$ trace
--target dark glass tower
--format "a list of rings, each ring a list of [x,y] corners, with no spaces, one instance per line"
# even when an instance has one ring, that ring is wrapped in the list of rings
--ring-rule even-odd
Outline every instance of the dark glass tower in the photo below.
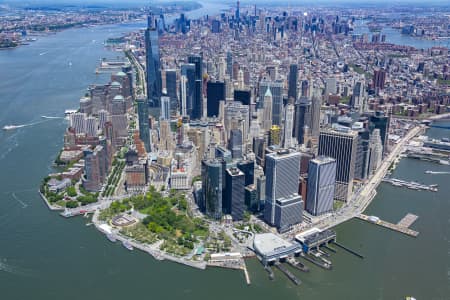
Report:
[[[218,82],[220,81],[213,82],[209,81],[207,84],[207,116],[210,117],[216,116],[217,117],[219,113],[219,101],[223,100],[224,101],[226,96],[225,83],[223,82]]]
[[[161,105],[159,103],[161,95],[161,91],[162,87],[160,66],[159,43],[159,37],[158,32],[155,27],[153,23],[153,17],[149,15],[148,20],[148,26],[145,32],[146,63],[147,96],[150,106],[154,107],[158,107]]]
[[[188,62],[195,65],[195,85],[193,103],[191,116],[190,116],[192,120],[199,119],[203,116],[203,97],[202,93],[203,89],[202,84],[203,67],[202,56],[188,56]]]
[[[291,65],[290,66],[289,79],[288,94],[288,98],[292,98],[294,101],[295,102],[297,98],[297,88],[298,72],[298,68],[297,64],[293,64]]]
[[[148,103],[143,99],[138,99],[137,102],[138,115],[139,127],[139,136],[142,141],[143,141],[145,148],[147,152],[151,152],[150,134],[149,125],[149,120]]]

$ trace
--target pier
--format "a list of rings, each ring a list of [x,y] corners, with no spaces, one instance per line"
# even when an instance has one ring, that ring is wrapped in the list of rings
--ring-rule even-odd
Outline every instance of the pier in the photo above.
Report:
[[[282,264],[277,262],[276,264],[275,262],[275,266],[283,273],[294,283],[297,285],[299,285],[301,284],[301,280],[299,279],[283,265]]]
[[[331,270],[332,266],[331,264],[324,262],[319,262],[316,260],[310,257],[302,252],[301,255],[301,257],[310,262],[322,268],[327,270]]]
[[[406,215],[401,221],[396,224],[395,224],[381,220],[377,217],[373,216],[369,216],[362,214],[360,214],[356,217],[358,218],[365,221],[384,227],[404,234],[413,237],[417,237],[419,233],[419,232],[413,230],[409,228],[408,227],[418,218],[416,215],[410,214]]]
[[[438,185],[427,185],[419,183],[413,181],[409,182],[407,181],[394,178],[384,178],[383,181],[399,187],[406,187],[410,189],[417,190],[433,191],[434,192],[438,191],[437,186]]]
[[[251,283],[249,274],[246,266],[245,261],[243,261],[243,265],[242,268],[244,272],[245,278],[247,285],[250,285]]]

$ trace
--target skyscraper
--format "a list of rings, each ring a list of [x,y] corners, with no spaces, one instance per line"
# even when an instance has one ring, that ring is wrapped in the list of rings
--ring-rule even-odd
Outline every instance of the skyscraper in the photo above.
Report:
[[[310,160],[308,170],[308,184],[307,193],[306,210],[310,213],[315,216],[330,212],[333,210],[333,202],[335,190],[336,170],[336,160],[330,157],[320,156],[315,159]]]
[[[295,106],[295,115],[294,130],[294,134],[299,144],[304,144],[304,129],[307,125],[309,129],[311,125],[311,102],[308,98],[301,96],[303,97],[299,98]]]
[[[351,130],[347,128],[341,128],[337,129],[327,129],[320,132],[318,152],[318,155],[323,156],[328,156],[334,158],[336,161],[336,175],[335,198],[344,201],[348,201],[352,193],[354,174],[355,163],[358,137],[357,132]]]
[[[380,131],[380,135],[383,148],[383,157],[386,153],[388,144],[388,137],[390,122],[390,118],[384,114],[385,113],[381,111],[377,111],[377,112],[369,117],[369,128],[371,133],[373,133],[374,129],[379,129]]]
[[[369,151],[370,149],[369,167],[370,173],[374,173],[377,170],[381,163],[382,157],[383,148],[381,140],[380,131],[380,129],[374,129],[370,137],[370,141],[369,145],[370,145]]]
[[[222,215],[222,200],[223,184],[225,184],[224,175],[222,169],[222,163],[218,160],[203,160],[201,173],[202,179],[202,191],[203,195],[202,199],[205,203],[201,205],[205,208],[205,212],[210,218],[220,219]]]
[[[137,99],[138,120],[139,126],[139,137],[142,141],[144,144],[145,148],[147,152],[151,152],[150,132],[149,125],[149,121],[148,106],[147,102],[143,99]]]
[[[293,137],[293,133],[294,113],[294,105],[290,104],[287,104],[285,109],[284,128],[284,133],[283,144],[284,148],[288,148],[296,146],[295,145]]]
[[[298,192],[300,168],[300,152],[291,152],[287,150],[281,150],[267,155],[266,154],[265,161],[266,191],[265,196],[266,200],[264,218],[266,222],[272,225],[276,225],[275,212],[276,201],[282,199],[289,199],[293,197],[298,197]]]
[[[263,102],[263,119],[262,121],[264,130],[269,130],[272,126],[272,109],[273,99],[270,87],[267,87],[267,89],[265,92]]]
[[[161,116],[160,116],[162,120],[170,120],[170,97],[164,96],[162,96],[161,99]]]
[[[181,107],[181,112],[182,116],[189,116],[192,120],[192,114],[194,101],[195,89],[195,64],[183,64],[181,67]]]
[[[231,214],[233,219],[234,220],[238,221],[243,219],[245,208],[245,178],[244,173],[237,168],[233,167],[226,170],[225,176],[226,180],[225,196],[224,202],[227,212]]]
[[[170,70],[166,70],[166,84],[167,96],[170,97],[170,101],[171,111],[176,112],[178,107],[177,86],[177,75],[176,70],[172,69]]]
[[[380,89],[380,90],[384,89],[385,82],[386,78],[386,70],[382,69],[376,69],[375,71],[374,69],[373,84],[373,88],[376,90]]]
[[[159,107],[159,103],[161,95],[162,89],[160,64],[159,45],[159,37],[158,32],[154,26],[153,21],[153,17],[149,16],[147,21],[148,25],[145,34],[146,58],[146,69],[147,91],[147,95],[149,103],[152,107]]]
[[[195,65],[195,74],[194,93],[193,98],[191,118],[193,120],[202,118],[203,114],[203,87],[202,89],[203,83],[203,61],[201,56],[197,56],[193,55],[188,57],[188,62]]]
[[[318,88],[314,88],[312,99],[311,110],[311,124],[310,128],[312,137],[316,138],[319,136],[320,126],[320,112],[322,103],[322,99],[321,90]]]
[[[219,114],[219,102],[221,101],[225,101],[225,95],[226,91],[224,82],[216,81],[217,82],[208,81],[207,84],[207,116],[210,117],[216,116],[216,118]]]
[[[243,149],[242,148],[242,131],[239,129],[233,129],[230,131],[229,148],[232,154],[232,158],[234,159],[238,159],[242,158]]]
[[[283,84],[279,82],[270,82],[264,81],[260,83],[260,87],[259,89],[260,93],[259,95],[261,100],[262,98],[261,96],[265,94],[269,86],[271,94],[272,98],[272,124],[273,124],[281,126],[282,116],[283,101],[282,92],[283,88]]]
[[[297,91],[298,71],[298,65],[296,64],[291,64],[290,66],[289,79],[288,94],[288,98],[292,98],[294,102],[297,100]]]

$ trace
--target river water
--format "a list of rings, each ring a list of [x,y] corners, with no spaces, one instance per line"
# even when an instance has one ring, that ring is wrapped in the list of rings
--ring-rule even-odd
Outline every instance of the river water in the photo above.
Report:
[[[437,193],[413,191],[382,184],[374,201],[366,212],[396,223],[409,211],[420,216],[412,228],[421,232],[416,240],[358,220],[353,220],[337,227],[338,241],[366,256],[362,260],[340,250],[331,257],[335,268],[331,272],[312,267],[309,274],[295,272],[304,283],[296,287],[280,273],[275,270],[275,280],[271,281],[257,260],[249,260],[248,265],[252,284],[247,286],[242,272],[212,268],[202,271],[173,263],[156,261],[147,254],[137,251],[130,252],[120,245],[114,245],[92,227],[84,226],[89,221],[81,217],[67,220],[48,210],[36,192],[40,181],[51,169],[51,164],[61,146],[66,123],[63,119],[42,120],[41,115],[61,116],[65,109],[77,107],[79,98],[84,94],[89,84],[106,82],[106,75],[96,76],[94,70],[101,57],[114,57],[119,54],[103,50],[102,41],[139,28],[143,24],[131,25],[127,24],[68,30],[42,38],[28,46],[0,53],[0,126],[11,124],[32,124],[14,131],[0,132],[0,299],[135,299],[281,299],[398,299],[411,294],[420,299],[450,299],[450,230],[449,175],[425,175],[424,170],[443,170],[450,171],[450,167],[403,159],[394,174],[396,177],[440,185]],[[436,137],[449,136],[450,130],[430,129],[429,134]]]

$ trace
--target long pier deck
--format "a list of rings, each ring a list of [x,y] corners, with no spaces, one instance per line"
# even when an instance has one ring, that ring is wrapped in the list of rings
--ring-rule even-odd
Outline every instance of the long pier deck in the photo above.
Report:
[[[418,218],[416,215],[410,214],[406,215],[399,223],[395,224],[386,221],[380,220],[378,219],[374,221],[374,220],[370,218],[370,216],[364,214],[360,214],[356,216],[358,218],[365,221],[396,231],[413,237],[417,237],[419,233],[419,232],[416,231],[409,228],[408,227]]]

